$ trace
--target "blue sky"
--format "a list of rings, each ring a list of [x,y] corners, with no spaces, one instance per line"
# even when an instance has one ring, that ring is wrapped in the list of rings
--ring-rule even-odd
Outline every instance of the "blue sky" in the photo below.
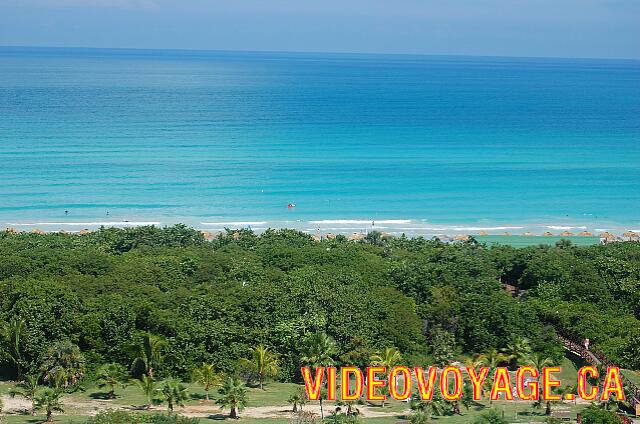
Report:
[[[207,49],[218,50],[255,50],[487,55],[518,56],[630,58],[640,59],[640,0],[225,0],[0,0],[0,45]]]

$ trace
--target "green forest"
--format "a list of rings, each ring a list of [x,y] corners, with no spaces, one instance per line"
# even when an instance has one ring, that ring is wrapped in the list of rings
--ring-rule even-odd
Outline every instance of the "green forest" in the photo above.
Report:
[[[181,381],[207,381],[207,374],[228,376],[217,386],[232,392],[245,381],[301,382],[300,365],[328,363],[367,366],[375,356],[381,361],[395,355],[396,361],[416,367],[501,353],[496,360],[507,364],[525,352],[558,364],[566,353],[556,337],[556,331],[578,340],[589,338],[593,347],[624,368],[640,370],[640,243],[623,243],[578,247],[564,241],[552,246],[517,248],[502,245],[486,246],[473,240],[450,244],[423,238],[387,238],[373,231],[361,242],[349,242],[343,237],[320,241],[295,230],[269,230],[259,235],[247,230],[230,230],[209,242],[195,229],[180,225],[163,228],[103,229],[87,234],[0,234],[0,378],[25,381],[36,375],[36,384],[68,388],[94,381],[136,379],[143,386],[145,379],[165,380],[166,397],[179,403]]]

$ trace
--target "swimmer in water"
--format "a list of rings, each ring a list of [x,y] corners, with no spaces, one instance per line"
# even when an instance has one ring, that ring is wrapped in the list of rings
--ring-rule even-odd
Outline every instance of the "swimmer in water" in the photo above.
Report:
[[[68,215],[69,211],[67,210],[64,211],[65,215]]]

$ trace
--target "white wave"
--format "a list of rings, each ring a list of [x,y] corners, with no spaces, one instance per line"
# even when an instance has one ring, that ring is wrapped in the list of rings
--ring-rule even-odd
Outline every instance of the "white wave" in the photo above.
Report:
[[[359,231],[363,229],[360,227],[322,227],[321,230],[324,231]],[[391,227],[383,226],[379,226],[375,225],[374,229],[388,229]],[[313,232],[318,230],[318,228],[308,228],[304,230]],[[394,229],[397,227],[393,227]]]
[[[240,222],[201,222],[201,225],[216,226],[238,226],[242,227],[246,226],[265,225],[268,223],[265,221],[244,221]]]
[[[374,222],[382,224],[407,224],[411,223],[411,220],[407,220],[403,219],[399,220],[380,220],[372,219],[370,220],[323,220],[309,221],[309,223],[314,224],[370,224]]]
[[[513,230],[522,229],[525,227],[519,226],[498,226],[494,227],[452,227],[453,230],[460,231],[490,231],[509,230]]]
[[[549,225],[545,227],[547,228],[557,230],[562,230],[581,229],[585,229],[588,227],[584,226],[567,226],[553,225]]]
[[[594,231],[599,232],[603,232],[614,231],[611,229],[601,229],[598,228],[594,229]]]
[[[462,231],[460,232],[469,231],[489,231],[512,230],[522,229],[526,227],[518,226],[505,226],[483,227],[473,227],[451,226],[445,226],[441,227],[425,227],[403,228],[399,229],[412,230],[416,230],[439,231]]]
[[[8,225],[17,227],[20,226],[83,226],[87,227],[94,226],[103,226],[107,227],[118,226],[149,226],[153,225],[158,226],[162,223],[158,222],[145,222],[115,221],[113,222],[46,222],[24,223],[8,223]]]

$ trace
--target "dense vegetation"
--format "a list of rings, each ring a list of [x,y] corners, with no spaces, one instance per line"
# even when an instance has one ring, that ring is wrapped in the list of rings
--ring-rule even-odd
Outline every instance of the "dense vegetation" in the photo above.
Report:
[[[167,228],[106,229],[85,235],[0,233],[0,325],[4,327],[2,373],[6,377],[44,372],[43,378],[70,386],[87,375],[108,375],[104,364],[136,377],[145,376],[189,378],[204,363],[232,376],[241,370],[242,358],[252,359],[258,348],[268,349],[278,363],[269,376],[284,381],[299,381],[298,366],[319,353],[309,345],[323,345],[337,362],[366,366],[372,356],[390,346],[401,352],[403,361],[413,365],[448,361],[459,355],[510,349],[525,338],[533,351],[557,360],[564,354],[555,337],[554,328],[580,338],[587,337],[613,361],[630,368],[640,368],[640,245],[635,242],[577,248],[566,244],[515,249],[507,246],[489,247],[471,241],[452,245],[424,239],[385,239],[374,233],[358,244],[341,238],[317,242],[307,235],[291,230],[269,231],[259,236],[245,230],[230,232],[210,242],[189,227],[178,226]],[[74,357],[76,373],[55,374],[56,366]],[[503,289],[505,283],[522,291],[515,297]],[[153,358],[153,343],[165,353]],[[16,330],[21,336],[16,346]]]

